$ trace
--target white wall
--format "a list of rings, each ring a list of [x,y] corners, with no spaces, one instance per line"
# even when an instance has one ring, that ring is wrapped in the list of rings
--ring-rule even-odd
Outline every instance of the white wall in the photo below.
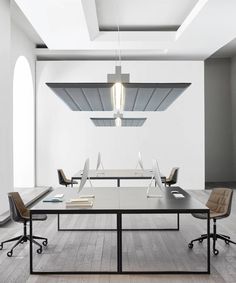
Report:
[[[18,56],[22,55],[26,56],[30,63],[34,81],[35,67],[34,46],[29,38],[12,22],[11,15],[10,0],[0,0],[0,33],[1,37],[0,52],[0,126],[0,178],[1,182],[0,197],[0,213],[8,209],[7,193],[13,190],[13,94],[12,96],[13,88],[13,76],[15,63]]]
[[[229,181],[233,181],[235,175],[233,171],[233,149],[232,134],[233,136],[232,119],[230,77],[230,59],[209,59],[205,61],[205,153],[206,181],[220,182]],[[235,87],[235,98],[236,96],[236,85]]]
[[[131,82],[192,82],[191,86],[185,92],[168,110],[163,112],[149,113],[142,112],[139,116],[148,118],[144,126],[140,128],[95,128],[89,118],[96,115],[103,116],[104,113],[73,112],[44,84],[48,82],[106,82],[107,73],[113,73],[115,63],[108,61],[38,61],[37,66],[37,108],[36,159],[37,185],[58,185],[56,169],[63,168],[67,175],[71,176],[82,167],[86,158],[91,157],[91,167],[95,168],[98,150],[102,155],[103,163],[106,168],[134,168],[137,162],[138,151],[142,152],[145,167],[151,167],[151,158],[157,158],[162,172],[168,174],[173,166],[180,166],[179,185],[186,189],[204,189],[204,71],[204,63],[199,61],[153,61],[143,62],[127,61],[122,63],[123,71],[131,73]],[[125,116],[135,116],[135,113],[129,113]]]
[[[2,0],[0,3],[0,33],[1,37],[0,52],[0,178],[1,182],[0,191],[0,211],[4,211],[8,206],[7,193],[13,190],[13,175],[12,152],[12,87],[10,79],[10,1],[6,0]]]
[[[12,19],[11,26],[11,84],[14,85],[14,99],[13,103],[14,107],[13,111],[14,121],[13,125],[14,153],[13,157],[14,173],[14,185],[16,191],[18,187],[33,187],[35,183],[35,132],[34,134],[35,122],[34,118],[35,112],[35,57],[35,45],[19,27],[14,23],[14,19]],[[16,76],[14,82],[14,72],[17,59],[23,56],[27,60],[26,64],[26,69],[22,70],[20,74],[18,72],[18,79]],[[27,63],[28,61],[29,67],[27,67]]]

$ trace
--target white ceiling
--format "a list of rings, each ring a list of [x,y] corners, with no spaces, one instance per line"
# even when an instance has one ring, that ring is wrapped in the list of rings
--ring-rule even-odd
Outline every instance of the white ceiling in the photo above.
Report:
[[[163,0],[159,1],[155,0],[121,0],[117,1],[105,0],[95,0],[98,20],[99,27],[108,28],[106,29],[115,28],[117,31],[117,24],[123,31],[124,27],[137,30],[138,28],[142,29],[147,29],[151,27],[158,29],[159,28],[177,26],[177,27],[181,25],[194,6],[197,2],[197,0]]]
[[[45,50],[39,50],[38,54],[41,59],[46,58],[63,59],[68,55],[71,59],[82,58],[112,58],[117,57],[117,51],[120,47],[123,58],[176,60],[180,59],[197,60],[203,60],[207,58],[236,37],[236,0],[230,0],[135,0],[40,0],[15,0],[27,18],[49,49]],[[120,44],[119,46],[117,31],[99,31],[99,23],[114,26],[116,12],[119,18],[119,26],[136,27],[136,31],[120,31]],[[137,31],[137,28],[150,27],[171,26],[181,24],[177,31]],[[113,4],[118,6],[117,10],[112,12]]]

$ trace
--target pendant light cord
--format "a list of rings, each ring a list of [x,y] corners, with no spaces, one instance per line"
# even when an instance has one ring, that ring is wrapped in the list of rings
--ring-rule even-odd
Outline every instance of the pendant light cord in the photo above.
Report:
[[[118,54],[119,64],[121,67],[121,54],[120,39],[120,29],[119,24],[117,24],[118,36]]]

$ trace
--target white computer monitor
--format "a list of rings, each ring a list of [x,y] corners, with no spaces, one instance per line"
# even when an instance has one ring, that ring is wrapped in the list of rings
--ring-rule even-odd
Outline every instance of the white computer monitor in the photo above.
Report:
[[[163,186],[161,178],[161,176],[157,160],[153,160],[152,164],[153,174],[151,181],[147,189],[147,197],[150,198],[159,198],[163,197]],[[150,192],[153,180],[155,181],[155,187],[153,189],[154,194],[150,194]]]
[[[144,169],[143,162],[141,152],[138,152],[138,164],[143,171]]]
[[[89,170],[89,159],[90,158],[86,159],[84,166],[84,167],[81,179],[78,191],[79,193],[82,190],[88,178]]]
[[[101,154],[99,151],[97,161],[96,170],[99,170],[100,166],[103,170],[104,169],[101,159]]]
[[[162,190],[163,188],[163,184],[161,179],[161,175],[157,160],[153,160],[153,170],[155,182],[155,187],[157,187]]]

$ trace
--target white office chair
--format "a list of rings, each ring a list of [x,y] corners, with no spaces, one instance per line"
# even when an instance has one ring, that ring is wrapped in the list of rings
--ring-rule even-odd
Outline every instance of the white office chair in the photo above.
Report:
[[[98,156],[97,162],[96,171],[98,171],[100,167],[104,170],[103,164],[101,160],[101,154],[99,151]]]
[[[89,180],[91,188],[92,186],[93,188],[90,178],[88,178],[89,171],[89,159],[86,159],[84,166],[83,172],[82,175],[80,184],[78,190],[79,193],[83,188],[87,180],[87,179]]]
[[[163,196],[164,188],[162,183],[161,176],[157,160],[153,160],[152,164],[153,174],[151,181],[147,189],[147,197],[150,198],[162,198]],[[156,194],[149,194],[152,184],[153,180],[155,180],[155,191],[158,193]]]

